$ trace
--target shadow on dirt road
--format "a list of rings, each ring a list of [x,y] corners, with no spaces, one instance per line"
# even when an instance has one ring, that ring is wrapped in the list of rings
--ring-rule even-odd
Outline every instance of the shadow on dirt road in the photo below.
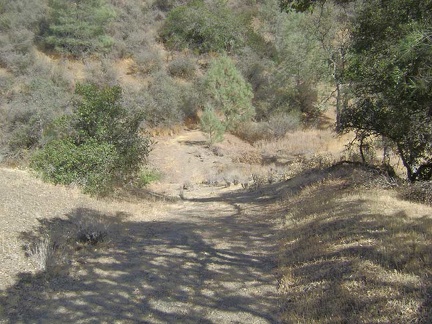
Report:
[[[0,316],[8,323],[28,322],[35,323],[94,323],[98,322],[145,323],[277,323],[278,299],[276,292],[276,278],[272,271],[275,267],[275,246],[272,225],[255,215],[247,215],[238,205],[236,209],[230,206],[224,211],[212,210],[200,202],[185,203],[177,211],[179,221],[168,221],[132,222],[127,220],[127,215],[105,215],[93,209],[75,209],[63,219],[44,220],[34,232],[38,234],[23,233],[28,242],[56,228],[78,223],[82,217],[95,217],[100,220],[118,224],[121,228],[112,232],[106,246],[87,246],[73,253],[66,271],[51,277],[46,273],[32,274],[20,273],[16,283],[0,296]]]

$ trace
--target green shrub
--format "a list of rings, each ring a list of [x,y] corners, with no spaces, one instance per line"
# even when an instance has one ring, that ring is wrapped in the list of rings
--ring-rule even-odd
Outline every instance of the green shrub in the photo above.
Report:
[[[73,183],[82,186],[85,192],[94,194],[99,193],[106,193],[113,184],[112,182],[114,178],[112,174],[115,170],[117,154],[115,146],[108,143],[99,143],[95,140],[91,140],[81,145],[77,145],[67,139],[63,140],[53,141],[48,144],[41,150],[35,153],[32,158],[31,167],[41,173],[44,180],[52,182],[56,184],[69,184]]]
[[[208,104],[200,118],[200,122],[202,131],[206,133],[209,138],[209,142],[212,144],[223,140],[223,135],[225,131],[225,127],[218,116],[213,108]]]
[[[33,155],[30,166],[39,173],[43,179],[54,183],[67,184],[75,183],[83,187],[84,191],[93,194],[107,194],[113,186],[127,183],[137,175],[149,152],[150,142],[147,138],[143,138],[138,134],[143,115],[129,111],[120,104],[122,91],[119,86],[107,87],[99,87],[92,84],[78,85],[76,89],[76,94],[82,96],[75,103],[75,109],[72,115],[58,120],[51,129],[47,144]]]
[[[329,77],[329,70],[324,62],[326,56],[317,37],[317,26],[312,24],[314,17],[304,14],[280,12],[277,2],[266,1],[259,8],[255,19],[261,23],[253,25],[257,36],[251,33],[248,38],[248,47],[243,48],[239,53],[238,66],[247,80],[252,84],[254,91],[254,105],[257,111],[257,120],[266,121],[274,114],[279,114],[303,113],[302,121],[311,124],[315,121],[320,112],[317,108],[317,83]]]
[[[244,23],[235,12],[228,8],[225,2],[219,1],[211,5],[208,5],[202,1],[194,1],[189,4],[177,7],[170,11],[161,32],[161,37],[169,48],[180,50],[186,48],[198,51],[200,53],[230,51],[234,50],[244,45],[246,28]]]
[[[156,170],[149,168],[144,168],[139,172],[138,177],[138,186],[140,187],[144,187],[153,182],[160,180],[161,176],[161,174]]]
[[[251,85],[247,83],[241,74],[236,68],[232,60],[228,56],[223,55],[211,62],[210,67],[204,79],[205,95],[209,103],[214,107],[216,112],[220,112],[224,117],[223,123],[227,131],[232,131],[242,123],[249,120],[254,116],[255,110],[252,104],[253,94]]]
[[[253,103],[256,109],[256,114],[255,118],[259,121],[264,121],[268,119],[268,116],[271,111],[276,108],[275,101],[277,93],[278,94],[276,90],[279,83],[275,80],[274,73],[276,63],[266,58],[261,57],[250,48],[244,48],[239,55],[237,66],[244,77],[252,86],[254,93]]]
[[[106,28],[109,22],[114,18],[115,14],[112,8],[108,6],[104,0],[73,1],[61,0],[50,0],[51,15],[43,24],[40,32],[43,43],[48,49],[52,49],[58,52],[70,54],[77,56],[87,53],[106,52],[113,44],[113,39],[106,34]]]

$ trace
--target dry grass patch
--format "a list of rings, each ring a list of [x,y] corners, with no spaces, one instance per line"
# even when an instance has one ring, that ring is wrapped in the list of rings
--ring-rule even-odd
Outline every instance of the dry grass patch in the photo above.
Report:
[[[292,156],[308,156],[312,154],[323,153],[329,153],[335,155],[340,155],[345,149],[345,147],[351,137],[347,136],[339,137],[330,129],[321,130],[317,129],[306,129],[288,133],[287,133],[284,138],[276,141],[260,141],[253,145],[268,155],[279,153],[280,154],[286,154]]]
[[[301,190],[296,196],[289,199],[285,228],[281,244],[281,289],[285,294],[284,323],[430,323],[432,319],[432,286],[429,278],[432,272],[432,208],[418,204],[400,201],[395,191],[379,189],[368,189],[364,186],[354,185],[352,179],[371,178],[365,171],[353,170],[351,177],[330,176]]]
[[[113,232],[115,217],[109,217],[92,210],[83,208],[78,208],[73,213],[69,214],[67,219],[56,218],[52,219],[40,219],[38,228],[28,232],[21,233],[21,238],[25,243],[24,247],[26,254],[34,265],[39,273],[50,276],[55,276],[67,274],[76,252],[82,249],[86,246],[94,246],[98,245],[99,249],[105,243],[109,243],[110,238],[109,234]]]

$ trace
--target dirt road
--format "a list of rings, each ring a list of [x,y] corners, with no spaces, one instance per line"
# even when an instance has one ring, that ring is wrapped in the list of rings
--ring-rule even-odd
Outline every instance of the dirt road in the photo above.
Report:
[[[276,250],[277,217],[273,212],[272,200],[266,200],[263,193],[246,191],[235,188],[211,187],[195,183],[178,202],[118,201],[96,200],[80,194],[76,189],[57,187],[43,183],[22,171],[0,169],[0,230],[2,247],[0,251],[1,270],[0,275],[0,319],[7,323],[199,323],[278,323],[278,302],[276,268]],[[36,234],[96,217],[102,223],[110,224],[107,244],[86,247],[76,251],[67,268],[53,276],[35,272],[35,263],[24,255],[23,246]],[[215,165],[213,156],[203,151],[189,154],[187,150],[206,150],[188,142],[160,142],[163,153],[169,157],[173,156],[169,148],[183,152],[173,161],[182,164],[178,159],[187,158],[191,165]],[[182,179],[172,177],[167,177],[163,180],[174,188],[181,184]],[[163,169],[166,161],[156,155],[159,164]],[[194,168],[187,172],[205,170]]]

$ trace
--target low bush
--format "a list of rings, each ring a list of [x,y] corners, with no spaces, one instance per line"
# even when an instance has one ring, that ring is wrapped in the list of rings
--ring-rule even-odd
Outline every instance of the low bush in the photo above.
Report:
[[[250,122],[244,123],[239,125],[233,133],[235,135],[241,139],[251,144],[261,140],[270,140],[273,136],[272,131],[269,126],[266,122]]]
[[[195,61],[188,57],[179,57],[175,59],[168,65],[168,72],[171,76],[176,77],[187,79],[191,79],[195,76],[197,67]]]
[[[111,86],[115,86],[118,82],[119,78],[118,77],[117,72],[113,66],[113,62],[106,59],[103,59],[99,61],[85,61],[85,75],[86,75],[85,79],[87,83],[98,84],[96,85],[102,86],[107,85]]]
[[[164,25],[160,33],[161,37],[169,48],[180,50],[186,48],[192,49],[200,53],[231,51],[235,50],[243,45],[245,41],[245,34],[246,28],[239,16],[228,7],[225,2],[219,1],[210,5],[202,1],[192,1],[190,4],[176,7],[169,12]]]
[[[43,179],[54,183],[67,184],[75,183],[83,187],[84,191],[93,194],[101,195],[108,194],[113,186],[127,183],[137,175],[150,150],[150,139],[139,136],[140,124],[143,118],[142,114],[129,111],[120,104],[122,90],[118,86],[102,88],[92,84],[77,84],[76,93],[81,99],[76,101],[74,112],[53,125],[47,137],[48,143],[33,155],[30,166],[39,173]]]
[[[290,113],[278,113],[271,116],[268,121],[268,125],[271,130],[273,136],[278,139],[283,137],[289,132],[297,130],[301,124],[301,116],[294,112]]]
[[[66,219],[55,218],[50,220],[46,219],[40,220],[40,226],[34,229],[30,232],[23,233],[23,238],[26,242],[25,247],[26,254],[35,266],[38,272],[46,276],[47,279],[57,277],[69,273],[71,265],[77,256],[76,252],[88,246],[89,247],[97,245],[99,249],[112,239],[111,233],[115,230],[115,220],[110,216],[100,214],[92,210],[79,208]]]
[[[172,78],[163,71],[162,71],[155,74],[148,88],[147,93],[148,99],[144,106],[146,120],[150,126],[157,127],[168,127],[180,124],[182,124],[186,115],[187,106],[190,93],[188,85],[179,84]]]
[[[153,182],[160,180],[161,176],[161,175],[157,170],[150,168],[144,168],[139,172],[138,177],[138,187],[144,187]]]
[[[160,54],[157,50],[151,49],[146,50],[142,50],[138,52],[134,55],[134,59],[135,63],[132,67],[132,70],[136,73],[140,73],[144,75],[154,73],[162,69],[163,65],[163,60]]]
[[[60,270],[65,263],[67,263],[66,259],[66,255],[63,250],[64,250],[64,246],[60,245],[58,241],[54,241],[52,237],[47,234],[39,239],[38,241],[32,242],[31,246],[28,246],[26,253],[28,257],[32,260],[36,267],[37,271],[44,273],[51,276],[60,274]]]
[[[28,73],[29,68],[34,64],[36,59],[34,51],[32,49],[34,34],[27,30],[19,28],[19,29],[5,33],[0,36],[0,67],[5,68],[16,75],[22,75]]]
[[[233,132],[234,135],[251,144],[253,144],[259,141],[277,139],[281,139],[289,132],[297,130],[301,125],[301,119],[300,114],[292,113],[291,114],[285,113],[277,113],[269,117],[269,121],[253,122],[246,122],[239,125]]]
[[[148,1],[136,0],[120,1],[110,0],[111,4],[116,12],[116,17],[108,24],[107,33],[114,38],[114,44],[110,51],[110,56],[120,58],[127,58],[134,57],[141,52],[149,51],[157,46],[155,39],[157,36],[157,31],[161,23],[159,20],[163,19],[163,15],[156,9],[152,10],[152,0]]]
[[[115,146],[108,143],[98,143],[97,141],[91,140],[81,145],[77,145],[68,139],[49,142],[44,148],[33,155],[31,163],[31,167],[41,173],[44,180],[52,182],[56,184],[76,184],[83,187],[87,193],[95,194],[100,193],[102,194],[107,192],[113,184],[116,161],[118,158]]]
[[[73,237],[77,243],[81,244],[98,245],[105,242],[109,241],[110,226],[113,225],[105,219],[96,215],[93,216],[89,216],[76,219],[76,224],[75,222],[74,227]]]

